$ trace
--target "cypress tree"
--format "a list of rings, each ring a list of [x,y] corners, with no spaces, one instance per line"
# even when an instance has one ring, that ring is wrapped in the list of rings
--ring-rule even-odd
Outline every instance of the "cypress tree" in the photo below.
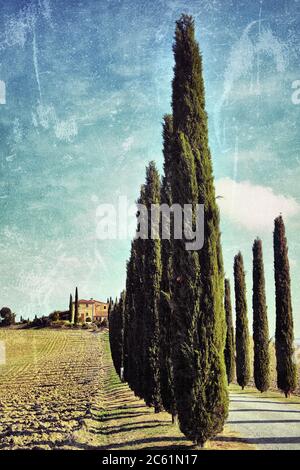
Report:
[[[125,306],[126,292],[122,291],[119,299],[118,304],[115,315],[115,339],[116,361],[116,369],[119,375],[122,379],[121,370],[124,366],[124,356],[125,352],[124,343],[124,310]]]
[[[144,274],[143,278],[144,284],[144,306],[143,319],[144,329],[143,333],[144,353],[144,387],[143,394],[145,402],[148,406],[154,406],[155,412],[159,412],[162,408],[161,404],[160,387],[159,346],[159,307],[160,293],[161,271],[161,251],[159,233],[158,229],[156,235],[151,234],[151,224],[148,224],[148,238],[145,242],[144,261]],[[160,205],[160,178],[153,161],[149,165],[146,169],[145,198],[146,206],[148,213],[148,220],[150,221],[152,216],[151,211],[151,205]]]
[[[109,320],[110,314],[112,310],[114,303],[112,298],[111,296],[109,300],[108,311],[108,322]]]
[[[135,317],[134,292],[135,287],[134,284],[135,258],[134,242],[132,242],[130,259],[127,263],[126,292],[124,320],[124,377],[133,391],[135,391],[136,367],[135,368],[136,361],[135,357],[136,353],[135,340],[136,340],[135,333]]]
[[[110,300],[108,307],[108,320],[109,322],[111,312],[112,310],[112,304]]]
[[[115,310],[117,306],[117,304],[116,303],[114,307],[110,312],[109,331],[109,338],[111,354],[114,366],[117,373],[118,373],[117,366],[116,368],[115,353],[115,340],[116,334],[114,318],[115,320]]]
[[[77,325],[78,323],[79,318],[78,317],[78,288],[76,287],[75,293],[75,297],[74,314],[74,324]]]
[[[131,249],[130,258],[127,264],[126,291],[125,314],[124,341],[124,369],[125,379],[135,394],[141,398],[144,398],[144,380],[145,376],[144,365],[144,306],[145,302],[144,295],[144,272],[145,240],[136,236],[131,245]],[[143,221],[144,213],[137,210],[137,235],[140,231],[140,226]],[[145,205],[145,186],[142,185],[139,198],[137,204]]]
[[[249,335],[247,313],[246,288],[244,267],[242,254],[239,252],[234,259],[234,273],[235,291],[236,313],[236,368],[237,382],[243,389],[248,384],[250,377],[250,368],[249,345]]]
[[[208,133],[204,85],[202,75],[202,63],[198,45],[195,39],[193,18],[183,14],[180,20],[176,22],[175,43],[173,48],[175,60],[172,101],[173,116],[172,173],[172,202],[181,204],[204,204],[205,218],[205,246],[198,252],[188,252],[185,248],[185,240],[174,240],[174,279],[173,298],[175,306],[174,312],[176,333],[174,337],[174,374],[175,392],[180,428],[186,436],[201,445],[222,430],[228,411],[228,400],[224,357],[225,337],[225,316],[223,304],[224,283],[219,224],[219,215],[216,203],[211,159],[208,143]]]
[[[227,328],[225,348],[224,353],[226,369],[228,385],[232,382],[234,378],[235,359],[234,348],[234,333],[232,317],[231,292],[230,287],[230,283],[229,279],[225,279],[225,296],[224,301],[226,317],[226,324]]]
[[[132,337],[133,349],[132,360],[135,373],[134,391],[139,397],[144,398],[144,392],[147,382],[145,375],[144,360],[144,352],[145,320],[144,313],[145,300],[144,291],[145,281],[144,277],[145,273],[145,245],[148,241],[137,236],[133,243],[134,245],[134,256],[133,299],[135,316],[132,330]],[[138,218],[137,233],[139,233],[144,222],[145,214],[141,211],[138,210],[137,214]],[[142,185],[141,189],[140,196],[137,202],[142,205],[146,205],[145,185]]]
[[[253,295],[252,299],[253,307],[253,329],[254,351],[254,378],[256,387],[259,391],[263,392],[268,390],[270,381],[269,372],[269,336],[267,310],[265,288],[265,283],[263,257],[262,244],[261,239],[255,239],[253,246]]]
[[[110,312],[109,333],[109,338],[112,358],[115,369],[119,376],[123,379],[121,372],[123,366],[124,348],[123,350],[124,332],[124,313],[125,291],[123,291],[120,296],[119,301],[116,301]]]
[[[176,408],[174,392],[173,373],[173,369],[171,357],[172,315],[170,299],[171,295],[172,261],[171,240],[162,238],[161,241],[161,260],[162,268],[161,289],[159,309],[160,350],[160,383],[162,403],[165,410],[172,415],[172,421],[175,422],[176,412]],[[171,115],[164,116],[163,133],[164,174],[161,190],[161,204],[167,204],[170,208],[172,204],[170,183],[171,179],[171,169],[172,157],[171,152],[172,146],[173,124]],[[162,223],[167,222],[162,219]]]
[[[69,305],[69,320],[71,324],[73,321],[73,307],[72,294],[70,294]]]
[[[290,273],[287,242],[285,234],[285,226],[281,215],[275,219],[274,238],[274,263],[275,283],[276,305],[276,329],[275,340],[277,367],[277,382],[278,388],[284,392],[287,398],[296,388],[296,366],[293,360],[294,346],[293,319],[291,297]]]
[[[112,309],[110,314],[109,333],[109,337],[110,347],[112,359],[115,369],[119,376],[120,372],[120,361],[118,360],[117,347],[117,339],[118,335],[117,328],[116,316],[117,316],[118,303],[116,302],[113,309]]]

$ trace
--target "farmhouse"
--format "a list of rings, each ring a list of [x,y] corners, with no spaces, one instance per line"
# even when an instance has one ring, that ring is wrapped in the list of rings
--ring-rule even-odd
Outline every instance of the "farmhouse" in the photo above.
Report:
[[[80,299],[78,302],[78,315],[79,321],[86,322],[87,320],[94,321],[101,321],[108,318],[108,310],[109,304],[105,302],[98,301],[91,298],[90,300]],[[75,302],[73,302],[73,306],[72,315],[74,319]]]

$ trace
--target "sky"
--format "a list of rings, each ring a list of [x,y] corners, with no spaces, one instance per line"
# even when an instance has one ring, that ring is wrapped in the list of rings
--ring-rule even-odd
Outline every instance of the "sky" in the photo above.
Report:
[[[272,235],[274,218],[282,212],[286,225],[291,269],[293,305],[296,335],[300,338],[300,153],[299,121],[300,55],[300,0],[192,0],[84,0],[29,0],[9,2],[0,0],[0,265],[0,303],[24,317],[47,314],[55,309],[68,309],[69,295],[78,285],[80,297],[104,300],[110,296],[115,297],[125,286],[126,264],[129,255],[130,239],[100,240],[98,232],[99,206],[104,203],[117,204],[120,197],[127,198],[129,205],[134,203],[144,180],[146,164],[153,159],[162,172],[162,116],[170,111],[173,64],[172,46],[175,22],[183,11],[193,15],[203,60],[210,142],[218,200],[221,212],[222,240],[225,270],[233,285],[233,257],[240,249],[244,256],[247,285],[249,321],[252,325],[251,295],[252,243],[257,235],[263,240],[270,336],[274,334],[275,313]]]

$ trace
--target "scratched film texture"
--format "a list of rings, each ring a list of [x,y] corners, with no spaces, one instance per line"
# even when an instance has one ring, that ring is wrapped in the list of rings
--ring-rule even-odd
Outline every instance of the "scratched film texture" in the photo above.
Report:
[[[196,21],[196,32],[203,55],[211,148],[222,219],[223,245],[226,274],[232,278],[232,257],[240,249],[244,254],[247,273],[249,310],[251,306],[251,248],[254,237],[259,236],[263,239],[271,333],[274,333],[274,305],[272,239],[273,220],[281,211],[286,222],[291,266],[296,335],[300,338],[300,241],[299,95],[296,89],[300,74],[300,0],[249,1],[217,0],[84,0],[29,0],[8,2],[0,0],[0,205],[0,304],[10,306],[17,314],[26,317],[68,307],[69,294],[77,283],[81,297],[104,298],[117,295],[124,285],[126,260],[129,252],[130,240],[98,240],[96,209],[100,203],[117,203],[118,196],[126,196],[131,204],[137,198],[146,163],[153,158],[162,169],[162,151],[161,124],[163,114],[170,111],[171,87],[173,61],[172,46],[175,21],[183,11],[193,14]]]

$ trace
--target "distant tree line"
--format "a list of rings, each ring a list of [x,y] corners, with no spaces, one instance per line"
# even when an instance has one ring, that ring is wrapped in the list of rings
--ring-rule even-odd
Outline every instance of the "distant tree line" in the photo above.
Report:
[[[74,309],[73,306],[72,294],[70,293],[68,309],[64,311],[56,310],[47,315],[43,315],[41,316],[35,315],[33,319],[25,319],[20,315],[20,321],[16,323],[16,316],[9,307],[3,307],[0,311],[0,326],[4,327],[8,327],[15,324],[24,326],[22,328],[35,328],[58,327],[88,327],[84,322],[79,324],[78,305],[78,289],[76,286],[75,293]],[[108,327],[108,319],[105,318],[92,325],[104,328]],[[108,314],[111,309],[113,304],[112,298],[107,299],[108,307]],[[92,319],[86,318],[87,322],[92,322]]]

